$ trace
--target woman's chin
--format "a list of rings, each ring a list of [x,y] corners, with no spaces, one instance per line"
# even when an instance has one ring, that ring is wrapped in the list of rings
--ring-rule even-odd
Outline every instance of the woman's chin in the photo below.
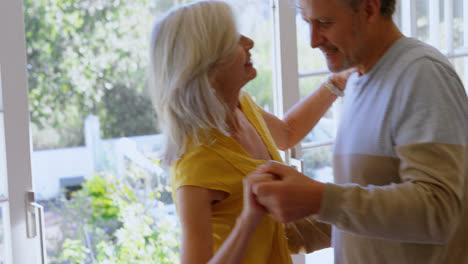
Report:
[[[257,73],[256,69],[252,67],[252,71],[249,75],[249,81],[250,81],[256,78],[257,74]]]

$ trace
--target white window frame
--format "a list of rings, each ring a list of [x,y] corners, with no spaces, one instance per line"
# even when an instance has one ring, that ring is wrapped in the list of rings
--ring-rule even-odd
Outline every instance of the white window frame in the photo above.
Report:
[[[27,193],[33,190],[30,155],[31,151],[29,128],[29,118],[28,95],[26,65],[25,32],[23,14],[23,3],[19,0],[1,0],[0,5],[0,33],[1,39],[0,44],[1,96],[3,100],[3,107],[1,111],[3,115],[3,131],[4,138],[0,139],[2,143],[0,151],[4,158],[1,166],[6,169],[6,175],[8,188],[6,197],[2,197],[2,206],[7,204],[7,211],[5,224],[6,263],[40,263],[42,259],[39,249],[40,241],[39,237],[28,238],[27,223],[34,229],[38,227],[36,222],[27,221],[27,214],[31,215],[30,207],[31,203],[27,202]]]
[[[29,130],[29,120],[26,66],[25,39],[22,1],[16,0],[3,0],[0,4],[0,35],[3,39],[0,43],[0,79],[1,95],[4,100],[2,111],[4,116],[4,145],[5,163],[1,164],[5,167],[8,177],[8,193],[6,197],[0,197],[0,206],[7,206],[7,215],[5,223],[7,227],[6,241],[7,251],[7,263],[36,263],[40,258],[41,251],[37,250],[40,239],[36,238],[28,239],[26,219],[27,204],[25,199],[27,191],[33,190],[30,159],[31,145]],[[274,36],[274,113],[281,118],[285,112],[299,100],[299,79],[314,76],[322,76],[330,73],[326,70],[321,70],[309,72],[298,72],[296,25],[296,11],[292,1],[276,0],[271,0],[273,12]],[[447,49],[442,51],[449,59],[468,57],[468,34],[464,34],[464,48],[454,49],[453,42],[453,18],[453,1],[444,1],[445,19],[446,23],[445,28],[447,34],[446,43]],[[412,37],[416,36],[416,19],[415,14],[416,0],[398,0],[395,20],[405,35]],[[430,43],[440,49],[440,39],[438,29],[439,0],[430,0],[429,15],[437,17],[429,25]],[[299,144],[292,150],[284,154],[285,161],[289,163],[292,158],[300,158],[303,150],[332,145],[334,140],[323,142],[314,142],[306,144]],[[464,4],[463,16],[465,28],[468,28],[468,4]],[[464,68],[464,80],[468,84],[468,59]],[[295,263],[305,263],[305,258],[295,258]]]
[[[468,34],[464,32],[464,44],[462,48],[454,48],[453,40],[454,16],[454,5],[453,0],[447,1],[448,0],[443,1],[444,5],[444,28],[446,33],[445,42],[445,49],[441,49],[442,44],[440,38],[439,26],[440,26],[439,12],[440,0],[428,0],[429,8],[428,14],[429,20],[429,44],[437,48],[453,63],[453,60],[457,58],[467,58],[464,63],[464,67],[463,80],[465,84],[465,88],[468,92]],[[416,4],[416,0],[397,0],[396,21],[401,21],[401,23],[397,23],[405,36],[417,38],[417,21],[415,9],[417,8]],[[463,17],[464,29],[468,28],[468,4],[465,0],[463,3]]]

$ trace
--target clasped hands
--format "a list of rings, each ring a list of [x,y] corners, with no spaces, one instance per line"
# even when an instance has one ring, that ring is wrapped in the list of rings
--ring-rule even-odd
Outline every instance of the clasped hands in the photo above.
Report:
[[[273,218],[280,222],[290,222],[310,215],[319,213],[325,184],[313,180],[302,174],[292,167],[274,161],[270,161],[265,164],[258,167],[257,170],[251,173],[244,178],[244,209],[243,214],[247,214],[249,218],[259,221],[265,213],[269,213]]]

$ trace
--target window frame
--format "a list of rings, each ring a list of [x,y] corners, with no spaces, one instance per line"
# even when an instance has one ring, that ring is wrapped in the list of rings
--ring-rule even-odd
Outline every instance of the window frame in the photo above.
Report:
[[[0,150],[4,163],[0,164],[7,173],[1,177],[6,177],[8,189],[6,195],[2,197],[2,207],[6,208],[5,221],[5,231],[6,263],[38,263],[41,259],[39,251],[39,237],[27,238],[27,216],[30,208],[27,199],[27,192],[33,190],[30,155],[31,149],[29,130],[29,116],[26,61],[25,36],[23,14],[23,2],[16,0],[5,0],[0,3],[0,35],[5,36],[0,43],[1,94],[3,101],[2,113],[4,122],[1,128],[4,136],[0,140],[4,142]],[[36,227],[36,222],[32,223]]]
[[[39,238],[28,239],[26,233],[26,197],[25,192],[33,189],[31,169],[31,147],[29,131],[29,109],[28,105],[24,25],[22,1],[14,0],[5,0],[0,3],[0,35],[5,36],[0,43],[0,64],[3,75],[1,79],[2,95],[5,103],[3,107],[4,121],[5,163],[8,185],[7,196],[0,197],[0,205],[7,208],[5,225],[7,230],[5,237],[7,263],[33,263],[39,259],[38,250],[29,250],[33,248],[38,248]],[[299,79],[315,76],[321,76],[329,74],[328,70],[320,70],[308,72],[298,72],[298,64],[296,22],[296,10],[290,1],[276,0],[270,0],[273,17],[274,101],[274,113],[281,118],[287,110],[299,100]],[[468,33],[463,33],[464,44],[462,48],[455,49],[453,45],[453,1],[444,1],[445,30],[447,34],[446,43],[447,49],[441,52],[452,61],[457,58],[468,58]],[[416,0],[397,0],[397,9],[394,18],[401,31],[408,37],[415,37],[417,29],[416,18]],[[289,151],[283,152],[284,162],[291,163],[294,158],[301,158],[303,150],[313,149],[334,144],[334,140],[299,144]],[[436,29],[441,25],[437,14],[434,20],[429,19],[429,27],[430,43],[437,48],[441,46],[439,33]],[[438,13],[440,0],[429,1],[429,17]],[[463,8],[463,18],[464,28],[468,28],[468,4],[464,3]],[[464,82],[468,84],[468,60],[464,61]],[[305,263],[305,258],[301,258],[294,263]]]

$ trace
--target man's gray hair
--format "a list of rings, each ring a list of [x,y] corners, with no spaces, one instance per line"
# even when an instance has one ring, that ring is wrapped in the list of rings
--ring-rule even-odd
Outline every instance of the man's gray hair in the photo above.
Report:
[[[172,164],[186,151],[189,144],[209,144],[212,140],[209,136],[214,128],[228,135],[228,127],[226,123],[228,112],[227,106],[217,95],[210,83],[211,73],[216,63],[230,59],[238,45],[239,35],[231,7],[225,2],[214,0],[200,1],[178,7],[172,10],[154,25],[151,43],[151,81],[150,90],[160,125],[166,138],[162,153],[162,159],[165,164]]]
[[[381,0],[381,6],[380,11],[381,15],[387,18],[391,19],[395,11],[396,4],[396,0]],[[339,0],[342,1],[347,2],[352,8],[356,8],[361,4],[363,0]]]

